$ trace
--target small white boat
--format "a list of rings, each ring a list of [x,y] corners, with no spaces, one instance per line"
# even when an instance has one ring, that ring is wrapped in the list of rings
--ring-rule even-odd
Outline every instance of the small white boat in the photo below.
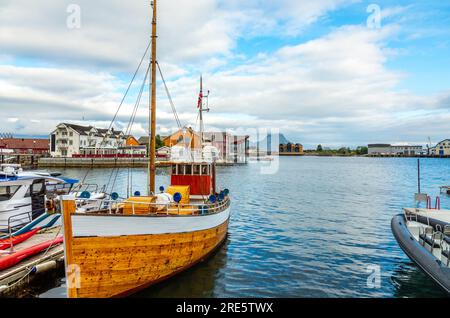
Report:
[[[39,171],[35,172],[24,172],[19,165],[2,164],[0,168],[0,231],[9,231],[12,229],[16,229],[24,225],[29,223],[41,215],[46,212],[46,199],[47,195],[59,195],[69,193],[73,185],[78,182],[77,180],[67,179],[54,176],[51,173]]]
[[[450,186],[442,186],[440,187],[440,191],[441,195],[443,193],[449,195],[450,195]]]

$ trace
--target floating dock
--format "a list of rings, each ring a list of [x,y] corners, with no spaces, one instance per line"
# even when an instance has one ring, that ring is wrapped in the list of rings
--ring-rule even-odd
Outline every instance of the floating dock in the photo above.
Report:
[[[23,297],[27,289],[32,286],[38,278],[44,279],[51,275],[55,275],[58,271],[64,267],[64,254],[63,245],[59,244],[49,249],[25,259],[21,262],[7,269],[0,271],[0,297]],[[14,251],[16,252],[56,238],[56,236],[60,236],[60,226],[49,230],[45,230],[35,235],[26,241],[14,246]]]

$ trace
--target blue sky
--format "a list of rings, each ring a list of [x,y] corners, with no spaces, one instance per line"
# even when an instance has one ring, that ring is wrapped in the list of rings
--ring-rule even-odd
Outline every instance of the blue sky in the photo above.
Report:
[[[450,3],[445,1],[263,0],[240,1],[232,0],[210,0],[186,1],[160,0],[158,58],[183,124],[195,126],[199,75],[203,74],[206,88],[211,90],[211,112],[206,117],[206,128],[212,130],[229,130],[246,133],[262,128],[277,128],[290,139],[311,148],[319,143],[331,147],[364,145],[373,142],[412,143],[425,144],[429,137],[435,142],[450,137]],[[61,121],[108,126],[137,64],[148,42],[150,9],[147,1],[69,1],[43,0],[38,3],[21,0],[0,0],[0,111],[5,121],[2,130],[20,135],[47,135]],[[158,93],[158,129],[163,135],[176,128],[167,99],[159,80]],[[138,136],[147,134],[148,96],[144,97],[132,132]],[[116,125],[118,129],[126,126],[139,83],[135,84]],[[67,21],[73,12],[67,9],[70,4],[76,4],[79,9],[80,28],[68,28]],[[370,5],[380,10],[380,27],[372,28],[368,24],[375,11],[366,11]]]

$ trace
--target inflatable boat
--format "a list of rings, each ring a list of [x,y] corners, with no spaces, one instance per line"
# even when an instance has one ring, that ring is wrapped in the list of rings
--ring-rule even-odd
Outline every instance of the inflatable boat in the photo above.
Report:
[[[421,209],[404,209],[405,213],[394,216],[391,222],[391,227],[393,234],[399,245],[408,257],[448,293],[450,292],[450,223],[446,222],[447,217],[450,216],[450,211],[441,211]]]

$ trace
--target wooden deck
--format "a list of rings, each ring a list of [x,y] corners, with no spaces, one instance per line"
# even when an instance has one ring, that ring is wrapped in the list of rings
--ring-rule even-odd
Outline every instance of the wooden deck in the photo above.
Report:
[[[46,249],[40,253],[26,259],[10,268],[0,271],[0,297],[3,297],[13,295],[19,290],[24,288],[31,283],[34,277],[38,276],[38,274],[30,274],[27,278],[23,279],[22,278],[29,273],[32,268],[36,265],[51,261],[55,261],[62,264],[64,255],[63,245],[61,244],[49,249],[46,254]],[[37,234],[26,241],[21,243],[14,247],[15,252],[25,249],[34,245],[54,239],[57,235],[61,237],[62,233],[58,233],[60,228],[58,227]],[[5,251],[1,251],[3,256],[4,252],[9,252],[9,249]],[[15,284],[15,283],[21,280],[19,283]]]

